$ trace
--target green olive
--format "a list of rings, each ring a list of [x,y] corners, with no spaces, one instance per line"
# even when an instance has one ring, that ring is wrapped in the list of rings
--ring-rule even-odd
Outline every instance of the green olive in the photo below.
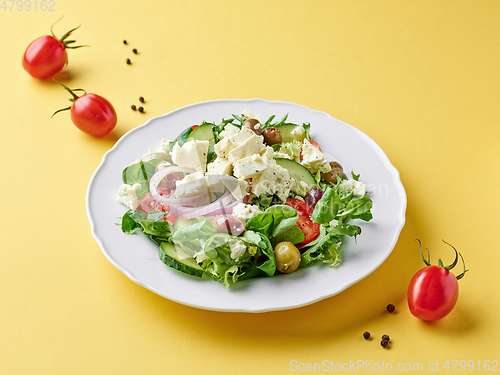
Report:
[[[324,181],[329,182],[335,184],[337,183],[337,176],[344,176],[343,169],[343,167],[337,162],[330,162],[331,170],[330,172],[326,173],[321,173],[321,179]]]
[[[267,128],[263,130],[262,134],[264,138],[265,143],[269,146],[273,145],[274,144],[278,144],[282,143],[282,135],[279,129],[275,127],[267,127]]]
[[[280,242],[275,246],[274,251],[275,256],[277,264],[277,270],[282,273],[292,273],[297,269],[300,264],[301,259],[301,255],[298,249],[290,242]]]

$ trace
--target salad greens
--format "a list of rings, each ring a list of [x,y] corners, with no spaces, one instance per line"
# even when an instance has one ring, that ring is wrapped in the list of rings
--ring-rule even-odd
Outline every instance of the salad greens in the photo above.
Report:
[[[168,266],[195,277],[207,275],[227,287],[239,281],[256,277],[272,277],[284,269],[280,265],[282,261],[274,251],[278,244],[286,243],[299,253],[298,268],[304,268],[320,261],[334,267],[342,264],[341,245],[345,235],[356,239],[361,233],[361,228],[351,221],[371,221],[373,201],[366,192],[366,186],[353,171],[350,178],[337,175],[337,183],[328,182],[320,172],[329,162],[317,145],[313,157],[303,153],[303,143],[318,144],[310,139],[310,123],[296,124],[287,121],[287,113],[278,122],[273,115],[263,122],[251,112],[246,110],[240,115],[233,115],[219,123],[203,121],[200,125],[190,126],[180,133],[174,141],[166,141],[166,158],[138,162],[125,168],[122,173],[123,184],[120,190],[118,200],[130,208],[121,218],[121,230],[128,234],[141,232],[159,246],[159,258]],[[232,189],[229,194],[215,188],[218,184],[210,185],[208,177],[220,174],[213,172],[218,164],[225,166],[226,173],[237,182],[238,189],[246,189],[240,197]],[[250,118],[258,122],[260,132],[271,127],[282,133],[284,141],[270,147],[263,144],[266,138],[252,128],[258,138],[249,135],[246,123]],[[175,153],[182,148],[187,152],[193,149],[206,160],[207,169],[196,173]],[[237,176],[236,165],[244,157],[251,157],[261,163],[259,168],[273,172]],[[210,201],[199,205],[201,193],[183,187],[184,197],[177,197],[179,185],[197,182],[200,187],[200,179],[207,178]],[[244,154],[243,145],[249,136],[254,143],[251,155]],[[230,162],[227,155],[241,144],[239,158]],[[197,149],[198,145],[206,141],[204,151]],[[279,191],[284,185],[287,189],[285,197]],[[174,168],[176,173],[165,172],[165,168]],[[264,192],[256,194],[260,183]],[[317,168],[318,159],[323,165],[321,170]],[[173,166],[163,160],[175,160]],[[235,141],[247,132],[246,138]],[[200,212],[197,217],[190,212]]]

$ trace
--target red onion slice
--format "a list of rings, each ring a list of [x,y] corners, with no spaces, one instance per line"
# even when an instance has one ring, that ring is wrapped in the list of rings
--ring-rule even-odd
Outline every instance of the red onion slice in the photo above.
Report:
[[[232,207],[226,207],[233,197],[229,191],[226,191],[223,196],[219,198],[215,201],[207,205],[195,208],[185,208],[177,206],[171,206],[171,213],[179,218],[188,219],[194,218],[207,215],[215,216],[214,212],[223,210],[232,211]]]

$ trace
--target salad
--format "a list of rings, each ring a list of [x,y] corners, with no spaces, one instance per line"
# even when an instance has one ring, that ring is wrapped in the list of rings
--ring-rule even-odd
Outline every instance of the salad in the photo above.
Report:
[[[355,238],[362,233],[355,220],[371,221],[372,202],[367,193],[366,186],[353,171],[348,178],[339,162],[329,160],[317,142],[310,138],[310,123],[296,124],[287,121],[288,113],[278,122],[273,115],[265,121],[250,110],[245,110],[239,115],[233,115],[217,124],[205,122],[187,128],[173,141],[162,139],[160,151],[150,150],[140,161],[125,168],[122,173],[123,184],[119,188],[117,200],[130,209],[121,217],[121,230],[129,235],[140,231],[158,245],[159,257],[163,263],[181,272],[196,277],[207,275],[227,287],[239,281],[256,277],[272,277],[280,273],[287,274],[321,261],[333,267],[341,264],[340,246],[345,235]]]

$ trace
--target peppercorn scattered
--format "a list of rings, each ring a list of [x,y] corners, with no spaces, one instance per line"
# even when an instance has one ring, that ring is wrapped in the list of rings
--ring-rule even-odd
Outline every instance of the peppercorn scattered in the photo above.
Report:
[[[144,111],[144,109],[142,106],[138,108],[138,111],[141,113],[145,112]]]
[[[130,65],[131,64],[131,60],[130,59],[126,59],[126,63]]]
[[[137,48],[136,50],[135,48],[132,50],[134,54],[138,54]]]
[[[363,336],[367,341],[370,337],[370,333],[367,331],[363,333]]]
[[[123,40],[123,44],[127,45],[127,43],[128,45],[127,40]]]
[[[390,337],[389,336],[385,334],[385,335],[382,336],[382,340],[390,341]]]
[[[135,111],[137,110],[136,106],[135,105],[131,105],[131,109]]]
[[[145,103],[145,101],[144,97],[140,96],[142,97],[139,97],[139,101],[142,103]]]
[[[386,348],[389,342],[388,340],[382,340],[380,344],[381,344],[381,346],[385,348],[385,346]]]
[[[390,313],[393,313],[395,310],[395,306],[392,304],[388,304],[386,308],[388,309],[386,310]]]

